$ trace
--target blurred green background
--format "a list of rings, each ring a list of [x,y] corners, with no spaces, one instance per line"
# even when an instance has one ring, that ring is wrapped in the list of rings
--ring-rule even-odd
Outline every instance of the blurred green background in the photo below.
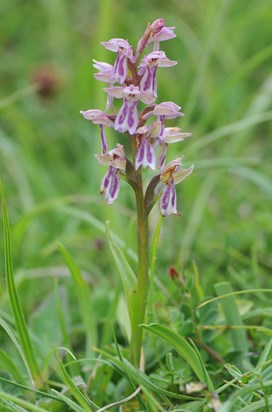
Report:
[[[93,79],[92,58],[113,63],[115,56],[99,44],[114,37],[124,37],[135,47],[148,22],[163,16],[167,26],[175,25],[177,38],[161,45],[169,58],[180,62],[176,67],[159,70],[159,101],[175,101],[187,115],[179,121],[173,120],[171,124],[193,133],[193,138],[170,147],[168,161],[184,153],[184,166],[194,163],[195,170],[192,176],[178,187],[180,217],[164,218],[156,274],[166,280],[169,266],[190,268],[192,259],[197,263],[202,285],[208,292],[215,281],[227,279],[237,288],[267,286],[272,264],[272,219],[271,212],[272,190],[271,174],[272,126],[272,7],[271,0],[151,0],[100,0],[1,0],[0,5],[1,24],[0,29],[1,61],[0,66],[0,174],[5,190],[12,228],[14,264],[23,277],[63,276],[65,272],[55,241],[64,243],[81,267],[89,273],[93,282],[114,282],[112,261],[104,239],[103,228],[105,220],[110,219],[112,228],[128,248],[136,249],[134,203],[130,188],[123,183],[119,199],[109,207],[99,195],[100,180],[105,171],[93,158],[100,150],[99,130],[80,116],[79,111],[91,108],[105,108],[104,84]],[[110,130],[109,137],[112,147],[124,138]],[[150,220],[151,234],[156,226],[158,211],[156,206]]]

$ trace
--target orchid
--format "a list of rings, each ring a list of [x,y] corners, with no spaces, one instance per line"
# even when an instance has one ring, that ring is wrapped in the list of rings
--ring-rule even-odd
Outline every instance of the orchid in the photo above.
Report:
[[[189,137],[191,133],[182,132],[180,128],[174,127],[165,127],[165,120],[184,116],[180,106],[170,101],[156,103],[157,95],[157,67],[171,67],[178,63],[169,59],[163,51],[159,50],[159,42],[175,38],[174,27],[166,27],[164,19],[160,18],[148,25],[141,39],[139,40],[135,55],[132,47],[127,40],[120,38],[114,38],[106,42],[101,43],[106,49],[118,53],[114,65],[94,60],[94,67],[99,71],[93,75],[98,80],[108,83],[108,87],[103,90],[107,93],[107,100],[106,111],[111,107],[115,99],[121,99],[122,103],[116,114],[109,114],[101,110],[93,109],[81,112],[84,118],[100,126],[100,131],[102,146],[102,155],[95,155],[100,164],[108,165],[109,169],[101,184],[101,192],[109,204],[113,203],[119,193],[120,181],[120,172],[126,174],[125,168],[126,158],[122,144],[109,152],[105,128],[110,127],[123,134],[127,133],[134,149],[132,164],[137,172],[148,167],[152,170],[159,169],[161,179],[165,172],[165,163],[167,155],[168,144],[179,142]],[[163,215],[176,214],[176,195],[173,180],[168,181],[161,197],[160,208]],[[137,69],[137,63],[141,53],[152,43],[154,43],[154,49],[142,57]],[[147,105],[145,109],[140,112],[139,107],[143,104]],[[156,117],[153,122],[145,124],[152,117]]]
[[[97,80],[105,82],[107,86],[104,90],[107,94],[106,111],[94,109],[80,112],[84,118],[100,126],[102,153],[95,156],[99,163],[108,168],[106,173],[103,177],[100,187],[100,192],[110,206],[117,198],[120,190],[121,180],[125,180],[134,189],[137,211],[138,271],[135,289],[132,294],[126,293],[127,302],[130,308],[129,313],[131,325],[131,359],[135,366],[139,366],[143,333],[139,325],[144,322],[147,297],[148,271],[148,216],[154,204],[158,201],[162,217],[177,214],[177,195],[175,186],[192,173],[194,167],[182,168],[181,157],[165,165],[169,144],[180,142],[192,135],[183,131],[177,127],[165,127],[165,120],[172,120],[183,116],[180,106],[170,101],[156,102],[158,94],[157,75],[158,68],[175,66],[177,62],[169,59],[164,52],[160,50],[160,42],[175,38],[174,27],[166,27],[164,19],[160,18],[147,26],[137,45],[135,52],[127,40],[116,38],[100,43],[107,49],[117,53],[117,57],[113,65],[94,60],[94,67],[98,71],[93,75]],[[108,150],[105,127],[113,128],[118,132],[122,134],[125,147],[131,149],[131,153],[125,153],[124,146],[119,143],[113,150]],[[154,172],[154,176],[146,186],[143,180],[143,171],[147,168]],[[141,57],[145,49],[153,43],[153,49]],[[115,99],[121,100],[121,104],[115,108]],[[133,304],[128,303],[133,297]],[[113,112],[108,114],[110,107]]]

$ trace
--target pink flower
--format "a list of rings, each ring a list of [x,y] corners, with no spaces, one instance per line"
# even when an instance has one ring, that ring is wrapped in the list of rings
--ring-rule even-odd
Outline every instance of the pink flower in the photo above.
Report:
[[[126,160],[124,151],[122,145],[118,144],[117,143],[117,147],[108,152],[101,155],[95,155],[100,164],[105,165],[109,167],[108,171],[103,178],[101,183],[100,190],[100,194],[103,194],[105,199],[109,203],[107,204],[112,204],[118,196],[120,188],[120,177],[118,173],[119,170],[125,172],[126,164]]]
[[[95,73],[94,76],[96,79],[107,83],[112,83],[113,70],[113,66],[110,64],[103,62],[99,62],[94,59],[93,60],[94,64],[93,65],[98,71],[98,73]]]
[[[155,98],[148,97],[145,93],[141,93],[138,86],[131,85],[125,87],[115,86],[104,89],[106,91],[112,96],[116,98],[123,98],[123,104],[119,111],[115,120],[114,128],[121,133],[125,133],[127,131],[132,135],[134,134],[138,126],[138,113],[137,108],[139,100],[149,104],[153,102]]]
[[[121,83],[121,84],[125,82],[127,76],[128,70],[127,58],[132,62],[134,62],[133,50],[129,43],[125,40],[120,38],[114,38],[106,42],[101,42],[102,45],[107,49],[118,53],[117,58],[114,64],[112,74],[110,80],[111,83],[117,82]]]
[[[164,138],[165,143],[169,144],[170,143],[175,143],[184,140],[192,135],[192,133],[186,132],[182,132],[180,128],[178,127],[168,127],[164,129],[163,140]]]
[[[160,30],[158,32],[152,33],[151,34],[147,43],[146,46],[147,48],[152,42],[154,43],[153,50],[159,50],[160,48],[160,42],[163,41],[169,40],[176,37],[176,35],[174,32],[175,26],[171,26],[173,27],[164,27]]]
[[[123,145],[117,144],[117,147],[108,152],[105,153],[101,155],[99,154],[95,155],[96,158],[100,164],[107,166],[112,167],[116,169],[121,170],[125,172],[126,164],[126,160]]]
[[[184,113],[180,112],[181,107],[176,104],[172,102],[163,102],[157,105],[156,105],[153,111],[153,114],[159,116],[163,116],[163,118],[169,119],[173,119],[177,117],[184,116]]]
[[[140,84],[141,91],[145,92],[150,96],[157,97],[157,82],[156,73],[158,67],[169,67],[178,63],[176,61],[172,61],[168,59],[163,51],[153,51],[147,55],[143,58],[140,64],[140,68],[139,73],[142,77]]]
[[[112,204],[116,199],[118,196],[120,189],[120,178],[117,172],[117,169],[113,168],[114,167],[109,167],[109,169],[105,176],[103,177],[100,188],[100,194],[103,195],[108,204]]]
[[[93,124],[99,124],[100,126],[102,150],[103,153],[107,152],[107,142],[105,133],[104,126],[113,127],[114,127],[114,122],[108,118],[106,114],[103,111],[95,109],[89,109],[91,110],[84,111],[80,111],[84,118],[93,122]]]
[[[165,128],[163,127],[161,133],[159,137],[156,141],[156,143],[160,143],[161,151],[158,158],[158,165],[160,169],[164,168],[165,161],[168,147],[168,144],[174,143],[185,140],[187,138],[191,136],[191,133],[182,133],[180,128],[176,127],[171,127]]]
[[[171,162],[165,167],[161,173],[160,178],[160,184],[156,188],[156,192],[157,194],[161,192],[160,203],[160,209],[163,216],[173,214],[177,214],[177,210],[176,195],[175,185],[179,183],[192,173],[193,169],[193,165],[187,169],[180,169],[182,157]]]
[[[144,169],[148,166],[155,171],[156,165],[156,157],[153,145],[152,145],[150,140],[153,138],[152,133],[152,129],[154,129],[154,123],[149,126],[144,126],[140,128],[136,131],[137,135],[136,134],[137,142],[137,147],[135,159],[135,165],[136,171],[141,165]]]

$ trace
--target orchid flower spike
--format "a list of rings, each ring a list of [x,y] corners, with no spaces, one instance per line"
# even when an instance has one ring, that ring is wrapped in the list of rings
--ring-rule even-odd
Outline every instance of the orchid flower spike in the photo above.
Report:
[[[113,64],[98,61],[93,59],[93,66],[97,71],[93,76],[98,80],[108,84],[104,90],[107,94],[106,110],[92,109],[80,112],[84,118],[99,126],[102,146],[101,154],[96,155],[98,162],[108,168],[107,172],[102,180],[100,192],[109,204],[113,203],[117,197],[120,189],[120,177],[123,177],[134,189],[143,180],[138,178],[144,169],[149,168],[153,171],[159,168],[159,173],[147,188],[148,193],[146,199],[160,193],[160,208],[163,216],[177,213],[175,185],[191,174],[193,167],[182,169],[181,158],[176,159],[165,166],[169,144],[179,142],[189,137],[191,133],[182,132],[179,127],[165,127],[165,120],[178,118],[183,116],[180,106],[170,101],[156,102],[158,94],[157,75],[158,68],[175,66],[177,62],[169,59],[164,51],[160,50],[160,42],[175,38],[174,27],[167,27],[163,18],[158,18],[152,24],[148,23],[144,32],[138,43],[134,53],[133,48],[127,40],[120,38],[113,38],[108,41],[100,43],[107,49],[118,54]],[[126,158],[123,145],[117,144],[116,148],[109,150],[106,135],[106,127],[114,128],[118,133],[125,134],[124,139],[129,140],[128,145],[132,147],[132,159]],[[141,56],[145,49],[153,44],[153,49]],[[115,104],[115,99],[120,99],[122,104]],[[149,214],[150,210],[147,201],[146,210]],[[108,114],[110,107],[113,112]],[[157,185],[154,191],[154,181]]]

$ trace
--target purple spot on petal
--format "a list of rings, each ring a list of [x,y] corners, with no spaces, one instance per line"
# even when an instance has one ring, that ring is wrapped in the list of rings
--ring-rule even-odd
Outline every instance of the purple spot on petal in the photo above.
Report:
[[[131,102],[128,115],[128,122],[129,128],[132,135],[134,133],[138,125],[138,114],[137,110],[138,100]],[[134,131],[132,133],[132,126]]]
[[[118,178],[115,172],[112,176],[111,180],[110,193],[110,194],[113,199],[115,195],[118,188]]]
[[[121,108],[119,113],[120,113],[118,117],[117,115],[118,121],[118,123],[121,125],[125,120],[127,116],[128,112],[128,102],[125,98],[124,101],[122,108],[121,106]]]
[[[139,163],[143,161],[145,149],[143,141],[140,144],[139,148],[138,149],[138,157],[137,155],[138,161]]]
[[[149,142],[147,140],[146,145],[146,150],[147,160],[149,164],[151,164],[153,160],[153,154],[151,150],[151,146]]]
[[[118,74],[120,75],[121,79],[124,74],[125,70],[124,65],[126,63],[125,59],[126,61],[126,56],[123,55],[120,59],[118,66]]]
[[[145,91],[149,89],[152,81],[152,77],[151,70],[147,65],[146,69],[143,79],[144,80],[143,85],[143,90]]]

